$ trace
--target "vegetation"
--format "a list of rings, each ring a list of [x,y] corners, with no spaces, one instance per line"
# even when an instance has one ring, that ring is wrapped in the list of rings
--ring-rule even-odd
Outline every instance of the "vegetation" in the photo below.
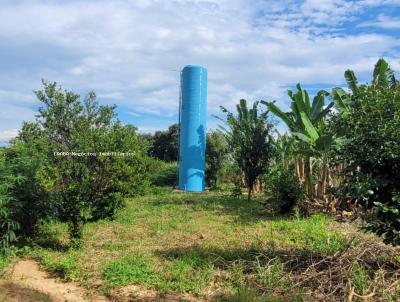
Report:
[[[206,181],[208,185],[212,188],[218,188],[218,181],[221,177],[227,161],[228,151],[228,147],[227,142],[223,134],[217,131],[207,133],[206,146]]]
[[[326,154],[333,142],[332,134],[327,133],[325,119],[330,109],[333,105],[333,101],[325,107],[325,97],[330,94],[323,90],[318,92],[311,103],[308,92],[302,89],[299,83],[295,94],[289,89],[288,94],[291,100],[291,112],[284,112],[275,105],[274,102],[262,102],[273,113],[286,123],[291,133],[296,140],[297,144],[295,151],[297,155],[297,165],[296,169],[298,177],[303,184],[305,192],[311,199],[315,196],[322,198],[324,197],[327,180],[327,158]],[[313,173],[312,169],[314,165],[313,161],[320,160],[321,169],[319,185],[317,192],[314,191],[313,181],[312,177]]]
[[[14,237],[15,226],[20,225],[20,235],[30,236],[35,232],[38,222],[51,216],[68,222],[71,239],[78,244],[82,234],[82,226],[89,220],[95,220],[113,216],[122,203],[122,195],[134,195],[142,193],[149,184],[148,168],[147,149],[145,145],[139,143],[135,128],[131,126],[122,126],[115,118],[114,107],[106,106],[99,106],[95,99],[95,93],[90,93],[82,102],[76,93],[61,90],[56,83],[44,83],[44,89],[35,93],[44,106],[40,108],[35,122],[25,123],[17,137],[2,155],[2,161],[7,163],[2,172],[6,181],[2,188],[2,207],[7,203],[7,209],[1,212],[7,217],[5,228],[10,242]],[[106,153],[119,151],[116,156]]]
[[[151,142],[151,146],[149,150],[149,154],[155,158],[169,162],[178,160],[179,146],[179,124],[174,124],[169,127],[167,131],[156,131],[153,135],[149,135],[149,141]]]
[[[255,102],[249,107],[242,98],[233,113],[222,107],[221,129],[207,133],[206,168],[207,194],[175,193],[172,189],[177,185],[178,125],[171,125],[167,131],[159,131],[154,134],[139,134],[134,126],[120,124],[115,113],[115,106],[100,106],[93,91],[83,99],[72,91],[64,91],[55,83],[44,83],[43,89],[34,93],[42,104],[33,122],[25,122],[16,138],[6,148],[0,148],[0,271],[26,255],[39,261],[42,267],[63,279],[74,281],[94,291],[100,291],[116,301],[127,299],[233,301],[352,301],[356,299],[383,301],[397,301],[400,294],[400,263],[398,248],[383,243],[400,246],[400,85],[386,61],[380,59],[375,66],[371,83],[359,84],[355,72],[348,70],[344,73],[349,90],[336,87],[329,91],[319,91],[313,98],[298,84],[295,92],[289,90],[290,111],[284,112],[273,102]],[[289,127],[288,133],[278,135],[270,118],[273,113]],[[0,288],[3,293],[13,287],[0,280]],[[247,200],[242,198],[242,187],[247,188]],[[375,234],[359,232],[361,227]],[[41,293],[31,292],[34,297]]]
[[[294,172],[294,166],[290,166],[286,169],[272,169],[266,176],[266,182],[267,184],[265,188],[266,194],[277,208],[278,212],[282,214],[292,213],[295,208],[301,201],[303,197],[303,192],[299,181],[297,177]]]
[[[175,162],[154,161],[156,162],[153,163],[152,174],[150,178],[153,185],[157,186],[161,186],[176,187],[178,182],[177,175],[178,177],[178,167],[176,162]]]
[[[4,262],[2,254],[9,250],[11,244],[16,240],[16,232],[20,227],[18,222],[13,217],[15,209],[13,202],[14,201],[12,195],[8,192],[15,186],[16,180],[9,172],[5,166],[4,155],[0,148],[0,212],[0,271],[2,267]]]
[[[254,103],[251,109],[248,108],[246,100],[242,99],[236,107],[237,111],[237,116],[230,112],[226,108],[221,107],[222,111],[227,114],[226,120],[219,119],[225,123],[226,128],[221,127],[225,134],[228,144],[232,151],[232,155],[237,165],[244,177],[248,190],[248,201],[250,201],[254,185],[259,176],[267,171],[269,162],[272,156],[273,152],[272,131],[273,125],[268,119],[268,112],[259,113],[258,102]]]
[[[367,222],[366,228],[384,237],[386,243],[400,244],[400,182],[400,147],[398,143],[400,139],[400,88],[392,72],[385,61],[381,60],[375,66],[372,85],[356,85],[357,80],[353,72],[347,71],[347,79],[351,93],[342,96],[341,100],[342,108],[332,119],[332,125],[342,141],[336,151],[337,158],[347,163],[342,172],[345,176],[345,180],[336,191],[338,198],[349,200],[360,205],[367,211],[364,216]]]
[[[222,301],[248,301],[250,292],[254,298],[249,301],[262,301],[269,298],[279,301],[320,301],[339,300],[350,292],[349,281],[357,294],[368,294],[374,286],[376,298],[396,293],[400,288],[395,286],[385,293],[386,285],[396,281],[395,272],[400,268],[400,264],[393,255],[395,250],[382,248],[375,238],[356,231],[354,227],[336,222],[332,218],[319,214],[304,218],[261,215],[264,209],[262,196],[256,195],[250,204],[246,199],[231,199],[227,194],[214,192],[207,194],[169,194],[161,196],[137,197],[126,201],[126,207],[120,210],[113,221],[88,222],[85,226],[83,240],[84,249],[74,250],[61,248],[69,242],[66,223],[52,223],[47,225],[48,234],[45,238],[48,247],[38,247],[30,251],[30,255],[37,258],[44,268],[67,280],[73,280],[91,288],[100,288],[112,298],[121,299],[120,290],[136,284],[145,293],[163,297],[188,298],[194,296],[201,300]],[[382,272],[378,266],[390,265],[394,267],[385,269],[385,279],[377,278]],[[141,292],[130,291],[131,299],[139,299]],[[363,272],[371,276],[364,282]],[[371,258],[378,264],[371,267]],[[381,252],[375,256],[374,248]]]

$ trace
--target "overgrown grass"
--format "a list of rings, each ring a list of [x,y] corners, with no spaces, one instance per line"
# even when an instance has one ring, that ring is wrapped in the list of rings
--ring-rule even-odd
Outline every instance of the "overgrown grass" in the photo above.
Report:
[[[127,200],[125,208],[119,212],[113,221],[108,220],[89,223],[85,226],[83,248],[79,250],[65,249],[68,238],[65,224],[55,223],[47,226],[50,235],[43,248],[33,248],[32,255],[37,257],[45,268],[68,280],[78,281],[90,288],[99,287],[112,295],[114,289],[124,286],[134,284],[155,290],[162,294],[175,293],[187,293],[201,297],[211,292],[217,293],[213,300],[226,301],[282,301],[296,301],[302,297],[302,288],[291,288],[291,276],[285,269],[286,254],[331,255],[343,249],[347,240],[345,235],[334,227],[335,223],[332,219],[319,214],[305,219],[286,217],[264,216],[260,203],[261,196],[249,203],[243,199],[234,199],[222,193],[215,192],[207,194],[174,194],[150,196]]]

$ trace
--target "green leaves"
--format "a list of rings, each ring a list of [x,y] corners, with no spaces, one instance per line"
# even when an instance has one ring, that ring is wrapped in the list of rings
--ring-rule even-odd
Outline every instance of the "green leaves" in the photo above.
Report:
[[[258,177],[266,171],[269,162],[272,155],[272,139],[271,134],[273,126],[267,119],[267,112],[259,112],[258,106],[259,102],[253,103],[252,107],[248,108],[246,100],[242,99],[236,107],[237,111],[236,116],[225,108],[221,107],[222,111],[227,114],[225,119],[218,118],[227,126],[220,128],[223,130],[229,146],[232,151],[234,159],[244,176],[249,189],[248,194],[249,200],[254,183]]]
[[[319,91],[317,95],[314,98],[312,104],[310,103],[310,99],[307,91],[303,90],[300,84],[296,85],[298,92],[294,93],[289,89],[288,94],[292,101],[291,106],[292,112],[284,112],[272,102],[266,102],[262,101],[262,104],[266,105],[268,109],[285,123],[296,138],[305,143],[310,145],[310,147],[316,147],[316,143],[320,135],[320,125],[333,106],[333,102],[329,103],[325,109],[325,98],[330,94],[324,90]]]
[[[358,90],[358,81],[354,73],[354,71],[350,70],[346,70],[344,74],[344,76],[346,80],[347,84],[349,88],[353,93],[353,94],[357,94]]]
[[[373,73],[373,79],[372,84],[379,87],[387,87],[394,88],[396,85],[396,81],[394,75],[394,71],[390,69],[389,65],[383,58],[379,59],[375,65]]]
[[[283,112],[280,108],[275,105],[275,101],[271,102],[269,102],[261,101],[262,104],[266,105],[269,111],[284,121],[289,128],[290,129],[294,129],[296,128],[296,124],[295,123],[292,119],[290,114]]]
[[[332,89],[332,93],[331,93],[333,101],[335,105],[335,107],[338,111],[343,113],[349,111],[349,106],[348,104],[349,100],[349,96],[342,88],[338,87]]]
[[[332,92],[337,111],[332,120],[332,128],[340,139],[335,152],[335,157],[345,163],[346,180],[337,190],[337,197],[358,202],[370,215],[365,215],[366,223],[366,228],[381,236],[387,243],[400,244],[400,231],[399,198],[400,186],[399,182],[400,160],[400,149],[399,145],[400,137],[400,88],[391,86],[388,80],[391,76],[388,65],[382,58],[375,66],[373,83],[369,85],[359,85],[357,94],[345,93],[341,88],[335,88]]]

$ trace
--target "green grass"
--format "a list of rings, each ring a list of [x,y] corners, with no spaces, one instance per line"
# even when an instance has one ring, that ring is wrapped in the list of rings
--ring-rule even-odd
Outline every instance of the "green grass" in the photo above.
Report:
[[[262,197],[256,197],[250,204],[244,199],[234,199],[222,193],[214,192],[207,194],[174,194],[149,196],[127,200],[125,208],[118,212],[114,220],[108,220],[89,223],[85,226],[82,250],[64,249],[68,240],[66,224],[54,223],[47,225],[49,236],[46,240],[45,247],[33,249],[32,254],[38,258],[44,267],[66,279],[78,281],[89,288],[96,287],[108,291],[124,286],[134,284],[155,290],[162,294],[175,293],[188,293],[200,296],[219,289],[224,293],[220,301],[248,301],[242,297],[254,294],[262,301],[275,301],[276,295],[261,295],[259,289],[271,293],[275,291],[282,292],[289,298],[299,296],[299,289],[291,289],[289,276],[285,271],[283,256],[288,253],[304,253],[320,255],[331,255],[345,246],[346,236],[337,229],[333,220],[322,215],[311,216],[305,219],[264,216],[259,202]]]
[[[359,264],[355,262],[352,267],[351,275],[350,277],[350,281],[351,285],[355,288],[356,292],[363,294],[368,287],[370,282],[370,278],[367,271]]]
[[[81,255],[79,251],[71,251],[67,253],[59,252],[55,252],[50,250],[42,249],[37,249],[34,253],[39,260],[42,266],[48,270],[56,274],[62,278],[68,281],[77,281],[81,280],[80,269],[80,265],[77,258]]]
[[[7,266],[8,262],[8,257],[5,256],[0,254],[0,276],[2,272],[5,267]]]
[[[130,284],[151,284],[156,277],[156,271],[152,267],[152,259],[140,253],[128,255],[110,263],[104,268],[103,272],[103,276],[107,283],[109,287],[116,287],[125,285]]]
[[[167,267],[163,276],[156,286],[162,292],[174,291],[183,292],[190,292],[200,294],[205,287],[210,283],[213,269],[213,264],[207,259],[197,252],[192,251],[181,255],[172,260]]]

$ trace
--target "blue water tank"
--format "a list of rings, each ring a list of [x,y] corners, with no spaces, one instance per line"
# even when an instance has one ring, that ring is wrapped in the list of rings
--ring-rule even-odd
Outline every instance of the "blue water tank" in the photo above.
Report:
[[[185,66],[181,73],[181,84],[180,113],[179,118],[180,126],[179,149],[179,188],[184,191],[191,192],[200,192],[205,190],[205,159],[206,137],[206,112],[207,90],[207,71],[204,67],[192,65]]]

